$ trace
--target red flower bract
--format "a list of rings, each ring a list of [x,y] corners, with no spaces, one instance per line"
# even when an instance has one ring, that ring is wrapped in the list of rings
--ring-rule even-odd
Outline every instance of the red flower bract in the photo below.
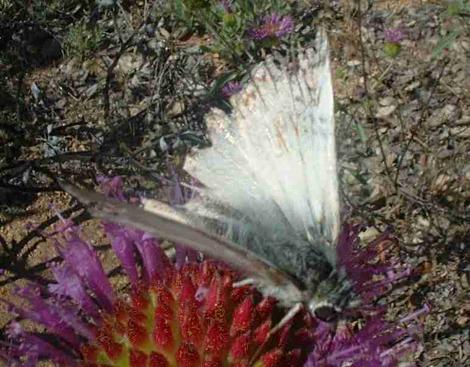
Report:
[[[262,351],[260,358],[266,358],[269,353],[277,352],[281,355],[280,362],[294,347],[293,337],[295,328],[291,325],[285,326],[291,340],[284,344],[280,345],[278,334],[265,346],[265,350],[259,348],[267,341],[267,333],[262,340],[256,332],[259,326],[274,322],[272,313],[258,312],[256,307],[266,308],[265,303],[275,303],[268,299],[262,300],[259,294],[249,288],[233,288],[233,273],[211,262],[186,264],[181,270],[172,269],[167,272],[164,278],[155,279],[148,285],[143,284],[133,291],[130,302],[120,302],[116,304],[113,312],[106,316],[95,332],[97,337],[94,341],[86,343],[81,349],[85,362],[89,364],[106,363],[110,365],[146,366],[152,358],[163,365],[188,367],[197,366],[222,366],[227,360],[234,365],[247,365],[258,350]],[[208,288],[205,298],[197,295],[200,288]],[[271,362],[262,364],[268,366],[278,365]]]

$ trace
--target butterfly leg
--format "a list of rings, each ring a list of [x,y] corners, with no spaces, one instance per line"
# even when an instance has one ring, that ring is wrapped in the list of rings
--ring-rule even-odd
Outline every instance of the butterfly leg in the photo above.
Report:
[[[290,309],[284,317],[280,320],[278,324],[273,327],[268,335],[268,336],[267,340],[274,335],[287,324],[290,320],[294,318],[297,313],[303,308],[303,304],[299,303],[297,303]]]
[[[255,280],[252,278],[248,278],[241,281],[233,283],[233,287],[236,288],[242,287],[248,285],[253,285],[255,284]]]
[[[262,351],[264,347],[277,332],[283,328],[286,324],[292,320],[299,311],[303,308],[303,304],[298,303],[291,307],[287,313],[270,331],[264,343],[259,347],[250,361],[249,366],[252,366],[256,362]]]

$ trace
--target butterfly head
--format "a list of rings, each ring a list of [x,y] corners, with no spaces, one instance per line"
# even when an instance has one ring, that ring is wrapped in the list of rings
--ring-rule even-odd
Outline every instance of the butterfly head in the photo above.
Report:
[[[354,292],[351,285],[343,271],[333,271],[328,278],[322,280],[311,294],[307,302],[309,311],[319,319],[326,322],[332,322],[343,317],[345,310],[359,306],[359,300],[357,296]]]

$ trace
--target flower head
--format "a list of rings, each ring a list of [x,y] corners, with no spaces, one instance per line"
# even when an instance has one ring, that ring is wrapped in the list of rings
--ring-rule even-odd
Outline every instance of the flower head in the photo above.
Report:
[[[225,12],[232,12],[234,10],[233,7],[233,1],[231,0],[220,0],[219,3],[221,5]]]
[[[273,298],[264,298],[254,289],[247,286],[237,288],[233,284],[240,276],[228,267],[210,260],[198,261],[188,252],[181,252],[179,261],[169,258],[160,247],[160,242],[143,232],[111,223],[103,223],[103,228],[128,280],[129,291],[122,294],[116,290],[92,246],[85,240],[81,228],[64,218],[53,235],[56,247],[64,262],[50,264],[54,280],[49,285],[31,284],[17,290],[16,294],[24,300],[21,306],[6,301],[12,313],[39,326],[38,332],[26,331],[20,322],[15,321],[10,324],[7,343],[0,344],[0,356],[12,366],[35,366],[44,359],[61,366],[158,366],[207,367],[227,365],[244,367],[255,361],[259,367],[281,366],[289,362],[301,366],[306,359],[312,343],[311,316],[304,311],[274,335],[269,332],[282,315]],[[103,179],[104,191],[115,198],[124,198],[120,179]],[[176,201],[184,200],[186,193],[181,190],[172,190]],[[48,333],[39,333],[40,328],[45,328]]]
[[[384,38],[386,42],[391,43],[400,43],[404,37],[405,35],[403,29],[399,28],[389,28],[384,30]]]
[[[401,28],[389,28],[384,30],[384,36],[385,42],[384,47],[384,51],[387,56],[394,57],[398,56],[401,50],[401,46],[400,42],[401,42],[405,35]]]
[[[24,365],[34,365],[44,358],[59,365],[145,366],[221,366],[228,361],[233,365],[245,366],[253,359],[259,360],[260,366],[279,366],[292,360],[298,361],[297,366],[307,357],[307,346],[311,344],[310,317],[304,312],[268,341],[269,331],[279,318],[275,313],[275,300],[263,297],[253,289],[246,287],[235,288],[232,283],[239,276],[225,266],[210,261],[188,262],[178,270],[158,246],[158,242],[137,231],[106,225],[105,230],[115,242],[119,238],[129,246],[132,257],[143,260],[139,273],[136,259],[132,265],[129,257],[121,255],[120,259],[130,279],[130,295],[123,298],[112,288],[97,256],[89,244],[82,240],[79,228],[67,222],[60,229],[61,242],[60,247],[65,263],[52,265],[55,281],[46,288],[34,284],[16,291],[30,306],[22,307],[9,304],[16,314],[46,327],[52,338],[26,332],[18,322],[10,324],[9,335],[14,345],[6,354]],[[257,358],[258,346],[265,344]],[[145,261],[146,257],[154,259]]]
[[[92,246],[85,240],[80,228],[64,219],[53,237],[63,262],[49,265],[55,281],[47,285],[32,283],[15,291],[24,301],[21,306],[5,301],[16,315],[39,326],[35,332],[25,330],[20,321],[10,323],[6,341],[0,344],[0,357],[7,361],[9,366],[35,366],[44,359],[61,366],[181,366],[185,367],[246,366],[267,367],[286,366],[397,366],[404,355],[419,348],[418,334],[419,330],[418,318],[426,309],[401,318],[398,323],[386,320],[387,308],[375,302],[396,283],[411,273],[389,250],[395,240],[387,233],[361,249],[358,242],[359,226],[345,226],[338,244],[339,265],[344,268],[363,304],[357,312],[363,324],[359,327],[354,321],[342,321],[339,326],[325,323],[302,311],[275,333],[270,333],[285,312],[277,307],[274,299],[264,297],[253,288],[233,286],[241,276],[224,264],[207,259],[203,261],[190,252],[176,252],[177,259],[168,257],[162,249],[160,241],[141,231],[110,223],[103,223],[103,228],[128,280],[128,290],[122,293],[114,286]],[[107,194],[124,199],[121,180],[103,180]],[[189,194],[175,189],[175,200],[180,201]],[[39,332],[42,327],[47,333]]]
[[[251,38],[255,40],[276,39],[281,38],[293,32],[294,30],[294,21],[292,17],[288,16],[283,16],[273,13],[264,17],[263,16],[261,23],[257,26],[249,30],[248,34]]]

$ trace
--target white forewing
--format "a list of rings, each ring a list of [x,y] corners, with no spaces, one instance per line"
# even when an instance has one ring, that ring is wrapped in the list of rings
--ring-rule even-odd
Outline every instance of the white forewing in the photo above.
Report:
[[[253,73],[251,83],[239,94],[231,98],[233,112],[229,116],[219,110],[213,110],[206,118],[212,144],[211,148],[196,151],[194,155],[188,158],[185,168],[189,173],[203,184],[202,199],[188,207],[189,212],[205,211],[197,206],[206,207],[214,203],[243,214],[242,222],[252,224],[263,237],[280,243],[286,238],[302,238],[311,243],[332,246],[335,242],[339,226],[339,204],[337,184],[335,140],[333,110],[333,96],[326,35],[320,31],[314,49],[307,50],[299,55],[297,62],[278,66],[272,58],[257,67]],[[334,260],[334,251],[326,250],[327,256]]]
[[[60,183],[63,189],[81,201],[95,217],[138,228],[158,238],[164,238],[179,244],[183,244],[195,250],[225,262],[249,276],[264,294],[275,297],[285,306],[291,306],[303,300],[303,295],[301,291],[290,277],[274,265],[250,251],[214,234],[194,226],[178,211],[162,203],[146,201],[146,209],[103,196],[104,195],[80,189],[74,186],[64,183]]]

